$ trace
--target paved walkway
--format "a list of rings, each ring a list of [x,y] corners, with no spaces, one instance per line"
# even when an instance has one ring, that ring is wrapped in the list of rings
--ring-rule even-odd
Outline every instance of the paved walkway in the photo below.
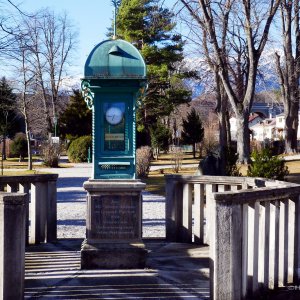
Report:
[[[25,299],[132,299],[209,299],[208,262],[208,248],[184,244],[167,244],[163,242],[146,242],[146,247],[149,251],[146,268],[129,270],[80,270],[80,247],[82,240],[76,239],[74,240],[60,240],[55,244],[50,244],[31,247],[26,253],[25,294]]]
[[[91,164],[77,164],[73,167],[52,169],[51,172],[59,174],[57,199],[58,205],[58,242],[54,243],[28,247],[26,253],[25,299],[159,299],[209,299],[208,260],[208,248],[185,244],[173,244],[167,243],[162,239],[156,239],[165,237],[165,201],[164,197],[147,193],[143,193],[143,235],[147,250],[149,251],[146,268],[142,270],[80,270],[80,247],[85,236],[86,194],[82,186],[84,181],[88,179],[91,173]],[[151,237],[157,240],[148,239]]]
[[[59,168],[45,169],[44,171],[60,174],[57,183],[57,208],[58,230],[58,238],[85,238],[86,202],[86,193],[83,188],[83,183],[91,176],[91,164],[84,163],[86,164],[76,164],[72,167],[66,168]],[[164,197],[144,192],[143,195],[143,236],[148,238],[153,237],[158,238],[156,237],[165,238],[165,201]]]

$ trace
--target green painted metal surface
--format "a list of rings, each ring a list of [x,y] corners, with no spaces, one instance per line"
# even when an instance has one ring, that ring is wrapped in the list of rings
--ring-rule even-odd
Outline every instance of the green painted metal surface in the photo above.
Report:
[[[141,55],[137,49],[131,44],[123,40],[109,40],[101,43],[96,46],[89,55],[85,65],[85,78],[102,78],[113,79],[117,78],[126,79],[144,79],[146,76],[146,69],[144,61]]]
[[[144,93],[146,82],[146,68],[144,60],[136,48],[128,42],[121,40],[108,40],[99,44],[93,49],[88,58],[85,65],[85,74],[82,80],[82,93],[89,108],[93,110],[93,179],[135,179],[135,159],[136,145],[135,141],[136,131],[136,105],[137,99]]]

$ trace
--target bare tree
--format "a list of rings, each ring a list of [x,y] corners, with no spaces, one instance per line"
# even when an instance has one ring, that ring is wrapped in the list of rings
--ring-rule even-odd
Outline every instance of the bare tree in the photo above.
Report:
[[[299,102],[300,90],[299,92],[300,69],[300,35],[299,12],[299,0],[282,0],[280,6],[282,30],[282,37],[283,57],[278,53],[275,54],[276,60],[275,59],[280,84],[282,97],[284,105],[285,123],[285,152],[290,153],[297,152],[297,134],[299,119],[298,121]]]
[[[66,68],[69,62],[76,40],[76,35],[73,28],[68,19],[66,14],[61,16],[57,16],[52,12],[46,9],[37,12],[33,18],[24,18],[23,22],[24,28],[28,33],[29,37],[30,51],[32,58],[32,68],[35,69],[35,75],[36,92],[42,96],[43,110],[48,130],[51,130],[54,119],[58,117],[59,96],[63,81],[66,75]]]
[[[190,47],[193,56],[197,55],[201,57],[199,66],[202,79],[202,84],[206,85],[205,90],[210,89],[209,93],[214,95],[216,102],[215,113],[217,114],[219,125],[219,146],[218,148],[221,162],[219,171],[223,174],[225,174],[227,149],[229,149],[231,144],[230,128],[229,123],[229,111],[228,98],[218,72],[218,67],[214,57],[213,50],[209,41],[210,40],[208,33],[205,29],[205,24],[203,18],[199,17],[196,22],[188,16],[187,17],[184,10],[179,13],[179,15],[181,20],[189,30],[188,34],[185,36],[193,46]],[[220,17],[220,21],[225,29],[222,32],[223,37],[221,40],[221,46],[225,52],[226,50],[226,35],[228,24],[228,11],[224,11],[222,17]],[[199,22],[203,23],[199,31]],[[195,68],[195,61],[193,61],[193,68]]]
[[[197,23],[200,28],[207,34],[213,52],[210,54],[217,72],[237,120],[237,148],[240,162],[247,163],[250,155],[250,144],[248,124],[249,115],[251,110],[255,88],[259,60],[267,42],[270,28],[272,21],[281,1],[279,0],[258,1],[254,0],[200,0],[196,1],[180,0],[179,1]]]
[[[4,57],[14,50],[15,37],[20,33],[18,29],[15,25],[15,16],[28,16],[19,8],[20,7],[13,2],[15,1],[5,0],[0,0],[0,58]]]
[[[18,78],[16,84],[18,91],[18,103],[17,108],[19,112],[23,115],[25,123],[25,132],[27,141],[28,157],[28,170],[32,170],[32,159],[31,142],[30,125],[29,116],[30,112],[29,107],[31,99],[30,94],[32,92],[31,88],[35,77],[35,73],[31,67],[32,65],[30,59],[30,49],[28,46],[28,40],[26,35],[21,36],[16,36],[14,56],[14,60],[16,69],[16,78]]]

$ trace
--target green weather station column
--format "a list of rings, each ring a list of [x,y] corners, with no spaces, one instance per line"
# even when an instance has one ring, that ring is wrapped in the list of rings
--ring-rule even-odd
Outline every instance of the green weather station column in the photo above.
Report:
[[[93,170],[91,178],[83,184],[87,194],[87,205],[86,236],[81,249],[81,269],[97,269],[144,268],[147,253],[142,238],[142,192],[146,185],[136,178],[135,154],[136,150],[136,106],[146,87],[146,68],[144,60],[138,50],[128,42],[116,39],[104,41],[96,46],[89,55],[86,62],[82,82],[82,92],[88,107],[93,111]]]
[[[135,157],[136,145],[135,141],[136,129],[136,103],[138,99],[145,90],[146,82],[146,68],[144,60],[137,49],[131,44],[123,40],[108,40],[102,42],[95,47],[90,54],[86,62],[82,82],[82,89],[83,95],[88,106],[93,112],[93,170],[92,179],[135,179]]]

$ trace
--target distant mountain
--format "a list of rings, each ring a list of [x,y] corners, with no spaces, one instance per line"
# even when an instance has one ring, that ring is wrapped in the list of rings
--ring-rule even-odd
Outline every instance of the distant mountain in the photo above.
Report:
[[[277,90],[280,88],[276,71],[275,66],[275,57],[274,55],[277,50],[271,49],[273,50],[266,50],[261,57],[257,77],[256,88],[256,92],[259,93],[267,91],[272,91]],[[188,69],[198,71],[201,78],[201,80],[190,80],[186,81],[187,85],[191,88],[192,92],[193,98],[197,98],[204,93],[213,92],[214,88],[214,80],[213,75],[209,67],[203,58],[199,57],[197,58],[186,58],[185,62]]]

